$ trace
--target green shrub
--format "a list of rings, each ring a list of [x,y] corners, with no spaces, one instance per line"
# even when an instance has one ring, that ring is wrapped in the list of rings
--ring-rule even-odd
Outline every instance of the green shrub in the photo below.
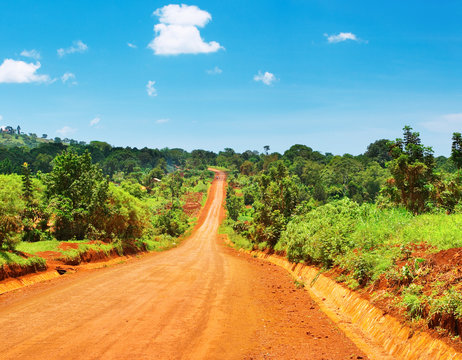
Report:
[[[120,187],[110,183],[108,197],[108,213],[102,216],[100,227],[109,239],[119,238],[124,241],[134,239],[142,236],[145,230],[150,224],[150,218],[148,209],[146,204]]]
[[[22,183],[20,175],[0,175],[0,247],[5,246],[9,248],[13,247],[21,239],[16,235],[22,228],[22,219],[21,215],[25,209],[25,203],[22,199],[21,194]]]
[[[356,203],[347,199],[339,200],[319,207],[305,215],[301,216],[290,222],[281,237],[281,243],[286,249],[289,260],[304,260],[310,262],[322,264],[324,266],[331,266],[338,255],[343,254],[349,249],[356,247],[349,235],[354,231],[357,220],[360,214],[360,206]]]
[[[408,315],[410,319],[417,320],[424,318],[424,312],[429,300],[422,292],[423,287],[420,285],[412,284],[403,290],[402,295],[402,301],[398,305],[405,307]]]

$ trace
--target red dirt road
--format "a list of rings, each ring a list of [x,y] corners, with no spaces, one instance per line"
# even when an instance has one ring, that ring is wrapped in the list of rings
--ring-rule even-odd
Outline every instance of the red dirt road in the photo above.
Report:
[[[216,236],[222,211],[224,180],[214,180],[200,225],[189,239],[177,248],[163,253],[148,255],[130,262],[101,270],[77,273],[0,297],[0,359],[141,359],[336,359],[368,359],[322,312],[304,290],[295,288],[293,280],[285,271],[273,265],[239,253],[223,245]]]

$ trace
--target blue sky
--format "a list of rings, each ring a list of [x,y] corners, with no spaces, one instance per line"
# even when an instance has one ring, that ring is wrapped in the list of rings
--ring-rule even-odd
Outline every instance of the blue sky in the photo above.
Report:
[[[294,143],[302,143],[324,152],[360,154],[374,139],[399,137],[403,126],[408,124],[421,133],[424,144],[432,146],[437,154],[449,155],[451,132],[462,131],[462,1],[353,1],[269,0],[199,1],[180,3],[154,1],[42,1],[6,0],[1,5],[0,22],[0,125],[20,125],[27,132],[85,140],[103,140],[117,146],[202,148],[217,151],[227,147],[242,151],[248,149],[262,151],[264,144],[281,153]]]

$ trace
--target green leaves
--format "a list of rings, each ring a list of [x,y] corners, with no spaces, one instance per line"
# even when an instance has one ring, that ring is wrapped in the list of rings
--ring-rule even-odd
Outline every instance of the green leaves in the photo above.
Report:
[[[45,176],[46,194],[48,201],[48,208],[53,215],[54,225],[54,232],[57,238],[61,240],[67,240],[73,237],[79,239],[83,239],[89,225],[93,224],[97,229],[100,224],[95,219],[98,214],[105,211],[106,203],[108,196],[108,179],[103,175],[101,170],[98,165],[92,164],[92,160],[88,151],[81,155],[71,151],[67,151],[53,159],[53,170]]]

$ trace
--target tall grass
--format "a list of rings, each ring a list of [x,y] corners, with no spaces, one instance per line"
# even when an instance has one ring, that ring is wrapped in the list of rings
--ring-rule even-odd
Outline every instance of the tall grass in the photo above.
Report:
[[[369,204],[359,205],[349,200],[345,199],[316,208],[306,214],[295,217],[288,225],[280,240],[276,246],[276,250],[285,250],[289,259],[293,261],[300,261],[317,264],[328,267],[337,265],[349,271],[354,273],[354,278],[363,283],[376,278],[382,273],[390,269],[405,250],[407,245],[424,243],[430,246],[430,250],[435,252],[456,247],[462,247],[461,229],[462,225],[462,214],[428,214],[415,216],[404,209],[397,208],[391,209],[380,209],[375,205]]]

